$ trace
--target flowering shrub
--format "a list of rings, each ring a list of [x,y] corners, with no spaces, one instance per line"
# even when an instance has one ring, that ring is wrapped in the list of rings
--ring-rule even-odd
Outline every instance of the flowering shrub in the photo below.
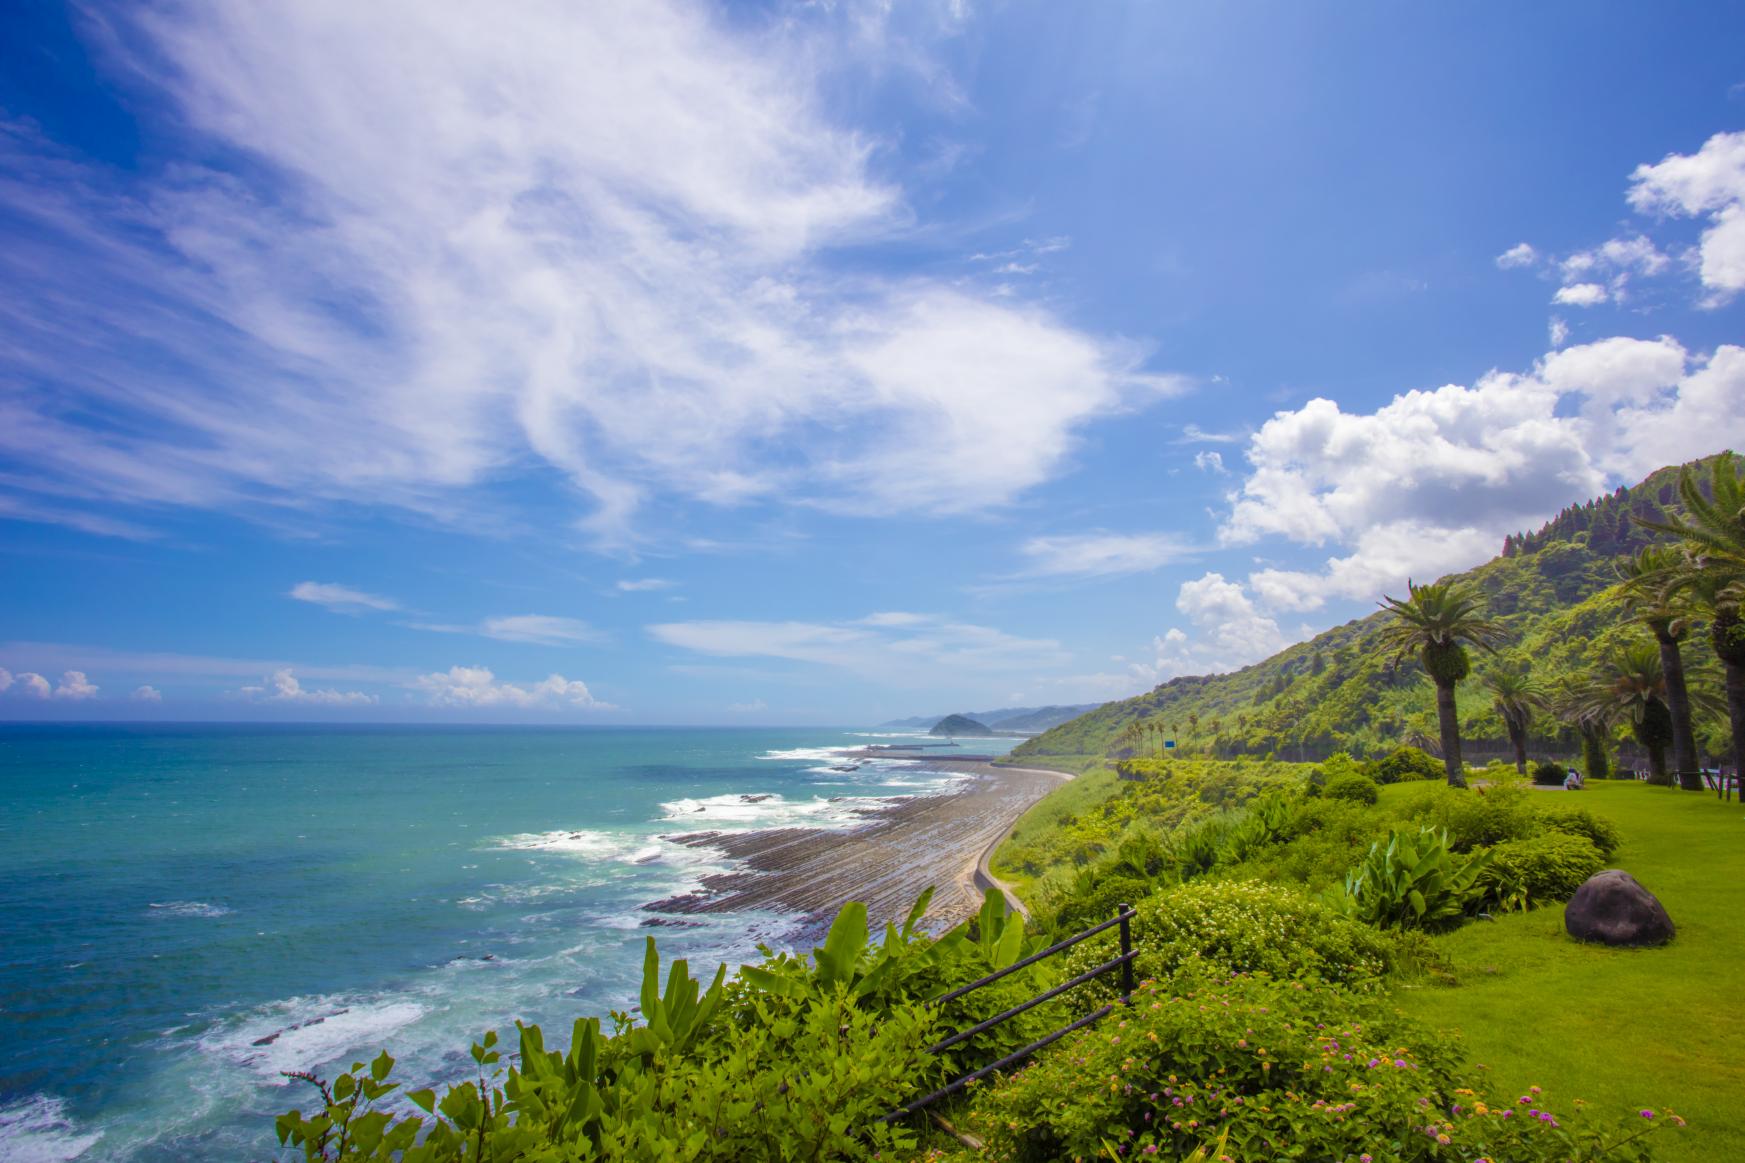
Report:
[[[1546,826],[1534,797],[1543,793],[1533,793],[1521,784],[1509,783],[1479,789],[1425,788],[1401,808],[1405,820],[1448,833],[1449,849],[1460,852],[1539,834]]]
[[[1646,1160],[1646,1137],[1673,1117],[1596,1120],[1578,1104],[1556,1111],[1538,1092],[1494,1099],[1461,1084],[1456,1053],[1388,1010],[1338,988],[1233,977],[1180,993],[1148,985],[1135,994],[1132,1005],[975,1097],[967,1122],[986,1142],[985,1158],[1021,1163],[1113,1157],[1176,1160],[1203,1148],[1211,1158],[1346,1160],[1507,1160],[1511,1163],[1573,1159]]]
[[[1298,978],[1347,984],[1360,989],[1374,988],[1388,968],[1389,945],[1383,934],[1342,917],[1324,905],[1285,886],[1245,881],[1212,883],[1200,882],[1168,889],[1137,904],[1133,927],[1138,978],[1168,978],[1185,969],[1223,973],[1265,973],[1276,978]],[[1113,940],[1102,938],[1084,942],[1068,954],[1063,973],[1072,977],[1114,956]],[[1116,993],[1112,973],[1082,989],[1109,998]]]

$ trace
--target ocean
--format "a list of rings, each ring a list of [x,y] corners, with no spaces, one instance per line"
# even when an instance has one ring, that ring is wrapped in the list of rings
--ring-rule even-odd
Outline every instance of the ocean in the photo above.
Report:
[[[221,725],[0,725],[0,1158],[12,1162],[280,1159],[271,1120],[311,1094],[279,1072],[309,1069],[325,1076],[387,1047],[403,1081],[464,1079],[468,1045],[486,1030],[537,1021],[562,1044],[575,1018],[631,1006],[646,935],[705,975],[721,960],[736,965],[797,930],[792,918],[765,913],[685,917],[694,927],[644,927],[644,903],[685,891],[725,865],[719,854],[662,841],[662,833],[786,826],[849,828],[872,800],[945,791],[957,776],[879,761],[850,773],[829,770],[838,750],[877,741],[877,733],[837,729],[450,728]]]

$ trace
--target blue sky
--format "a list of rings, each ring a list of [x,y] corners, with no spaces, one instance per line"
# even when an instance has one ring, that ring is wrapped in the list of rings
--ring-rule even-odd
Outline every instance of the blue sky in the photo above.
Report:
[[[0,717],[846,724],[957,708],[1095,701],[1251,661],[1369,609],[1382,591],[1489,558],[1504,536],[1608,487],[1745,440],[1745,11],[1734,6],[1036,3],[526,3],[509,19],[473,3],[24,5],[0,50]]]

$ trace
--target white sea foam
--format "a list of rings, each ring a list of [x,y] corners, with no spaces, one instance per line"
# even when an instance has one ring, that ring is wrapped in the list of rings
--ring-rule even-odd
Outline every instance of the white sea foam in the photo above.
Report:
[[[214,1030],[199,1040],[201,1049],[252,1071],[266,1079],[277,1081],[283,1071],[309,1070],[342,1057],[361,1046],[382,1045],[391,1034],[418,1021],[428,1012],[425,1006],[409,1000],[353,1000],[336,997],[290,999],[254,1011],[233,1024]]]
[[[149,902],[149,909],[154,911],[152,915],[183,917],[214,918],[229,915],[233,910],[225,906],[198,901]]]
[[[891,799],[884,797],[816,797],[806,800],[789,800],[778,794],[729,794],[701,798],[689,798],[661,803],[667,821],[684,824],[688,830],[748,830],[778,827],[800,827],[826,829],[851,827],[864,822],[867,814],[890,805]]]
[[[765,751],[758,757],[764,760],[783,761],[839,762],[850,752],[860,750],[856,747],[815,747]]]
[[[493,841],[495,847],[516,850],[554,852],[597,859],[641,863],[660,858],[659,846],[646,835],[608,831],[582,829],[514,834]]]
[[[101,1131],[81,1130],[66,1113],[63,1101],[48,1095],[31,1095],[0,1106],[0,1158],[13,1163],[61,1163],[80,1158],[103,1136]]]

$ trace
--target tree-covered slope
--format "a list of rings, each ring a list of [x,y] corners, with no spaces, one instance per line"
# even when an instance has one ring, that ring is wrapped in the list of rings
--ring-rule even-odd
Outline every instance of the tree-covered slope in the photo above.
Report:
[[[1375,642],[1386,615],[1378,610],[1234,673],[1177,678],[1135,698],[1109,703],[1026,742],[1013,752],[1015,758],[1041,759],[1054,755],[1106,755],[1155,749],[1160,739],[1175,739],[1178,752],[1224,756],[1275,754],[1279,759],[1319,759],[1338,749],[1360,755],[1380,753],[1401,743],[1432,744],[1437,736],[1433,691],[1417,661],[1393,662]],[[1611,644],[1642,633],[1624,618],[1615,589],[1619,561],[1660,538],[1631,518],[1658,519],[1676,504],[1677,466],[1659,470],[1640,484],[1566,509],[1537,532],[1506,537],[1502,555],[1462,575],[1485,593],[1489,614],[1508,630],[1502,656],[1525,662],[1547,683],[1590,666]],[[1502,754],[1507,749],[1504,728],[1479,683],[1492,660],[1482,654],[1458,695],[1468,755]],[[1702,651],[1690,650],[1691,663],[1700,669]]]

